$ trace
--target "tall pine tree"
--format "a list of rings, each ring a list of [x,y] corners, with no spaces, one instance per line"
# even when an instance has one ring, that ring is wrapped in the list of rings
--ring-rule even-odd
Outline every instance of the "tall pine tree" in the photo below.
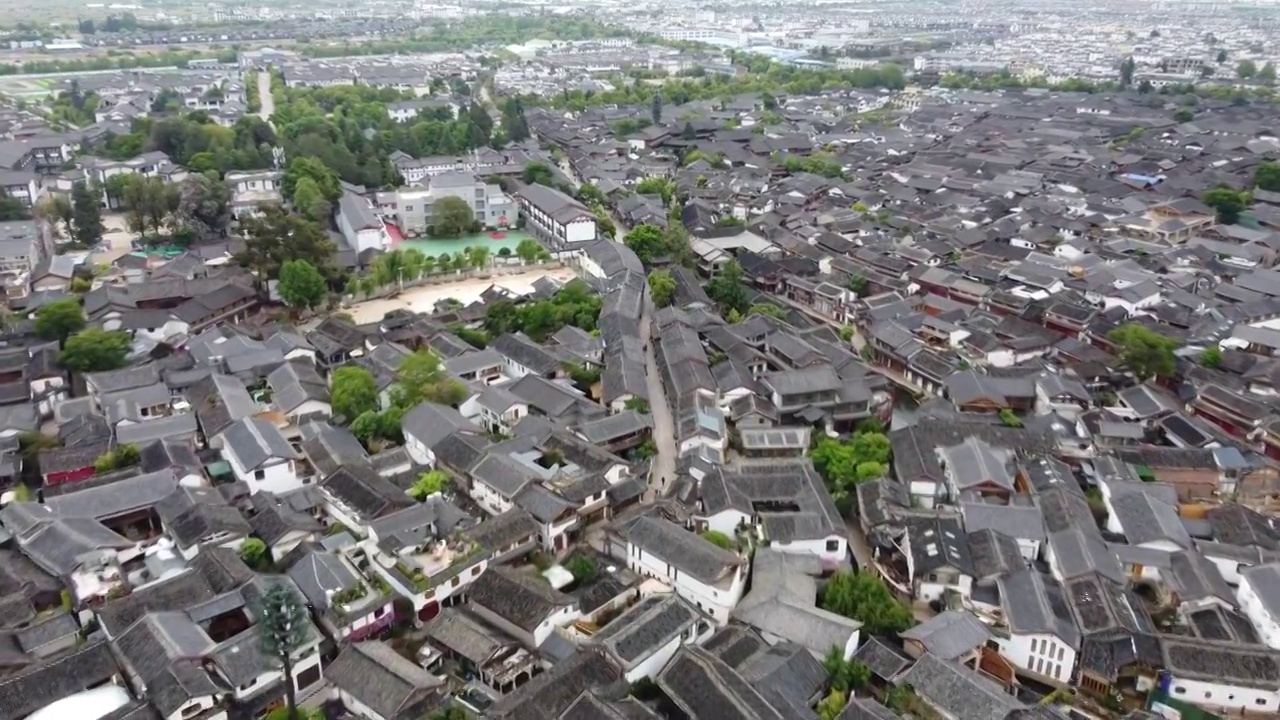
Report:
[[[71,238],[76,245],[85,248],[90,248],[101,242],[104,230],[99,200],[85,183],[79,183],[74,186],[72,194]]]
[[[260,648],[264,655],[280,661],[284,676],[287,706],[291,720],[298,717],[292,662],[292,653],[297,650],[308,640],[310,624],[305,607],[289,584],[275,584],[263,596],[259,610]]]

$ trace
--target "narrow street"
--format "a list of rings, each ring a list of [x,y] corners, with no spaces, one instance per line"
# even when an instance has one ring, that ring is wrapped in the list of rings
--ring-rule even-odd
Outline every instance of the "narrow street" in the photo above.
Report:
[[[274,111],[274,100],[271,91],[271,75],[269,71],[260,71],[258,74],[257,88],[259,97],[260,107],[258,115],[263,120],[270,122],[270,118]]]
[[[646,380],[649,393],[649,406],[653,424],[652,435],[658,452],[653,459],[653,470],[650,477],[650,492],[644,500],[651,501],[666,493],[669,484],[676,478],[677,450],[673,417],[659,370],[653,340],[653,304],[646,294],[640,325],[641,340],[645,347]]]

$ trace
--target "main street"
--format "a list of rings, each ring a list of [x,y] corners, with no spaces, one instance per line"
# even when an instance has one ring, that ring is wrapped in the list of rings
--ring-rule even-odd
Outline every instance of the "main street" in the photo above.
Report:
[[[676,477],[677,448],[673,415],[659,371],[653,339],[653,303],[646,291],[640,323],[640,335],[645,348],[646,381],[649,394],[649,406],[652,422],[652,436],[657,452],[654,458],[650,478],[649,500],[666,493],[667,488]]]
[[[657,361],[653,338],[653,303],[646,287],[640,323],[640,336],[645,349],[646,382],[649,395],[649,406],[652,423],[652,436],[657,452],[653,460],[649,491],[646,495],[646,500],[652,500],[665,493],[670,483],[675,480],[678,451],[672,410],[667,400]],[[582,184],[566,159],[561,159],[559,167],[576,190]],[[616,230],[615,241],[620,242],[629,229],[618,221],[607,208],[600,208],[614,224]]]
[[[258,73],[258,81],[257,85],[260,107],[258,115],[261,119],[270,122],[270,118],[274,111],[274,99],[271,90],[271,84],[272,80],[270,72],[265,70]]]

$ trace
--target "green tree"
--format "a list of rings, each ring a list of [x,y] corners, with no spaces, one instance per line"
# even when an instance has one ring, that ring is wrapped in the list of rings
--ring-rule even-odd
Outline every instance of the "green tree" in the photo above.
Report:
[[[104,229],[99,200],[90,190],[86,183],[77,183],[74,187],[72,193],[72,209],[71,238],[77,246],[86,249],[94,247],[101,242]]]
[[[228,185],[219,178],[215,170],[205,174],[192,174],[183,180],[178,190],[178,198],[172,221],[175,227],[186,229],[202,240],[220,239],[225,236],[231,220],[230,191]]]
[[[1273,62],[1267,61],[1259,71],[1256,78],[1267,85],[1274,85],[1276,78],[1276,70]]]
[[[735,260],[729,260],[715,277],[707,283],[706,288],[709,297],[727,311],[732,310],[741,315],[749,309],[749,299],[747,289],[743,281],[743,274],[741,265]]]
[[[525,263],[531,263],[536,261],[542,249],[540,245],[534,240],[529,237],[520,241],[516,249],[516,255]]]
[[[30,219],[32,215],[30,209],[21,200],[12,197],[5,191],[0,188],[0,221],[13,221]]]
[[[317,223],[324,224],[328,222],[331,205],[313,178],[305,176],[298,179],[292,200],[294,208],[305,217]]]
[[[47,340],[58,340],[60,348],[64,346],[68,337],[84,329],[87,323],[83,308],[79,298],[70,297],[45,303],[37,309],[33,328],[36,335]]]
[[[554,174],[551,168],[544,163],[538,162],[529,162],[524,165],[522,176],[522,180],[524,184],[529,185],[538,184],[550,186],[554,183]]]
[[[368,370],[354,365],[347,365],[338,368],[331,374],[331,406],[335,414],[353,420],[365,412],[377,410],[379,401],[376,381]]]
[[[37,202],[35,209],[35,216],[47,222],[55,237],[63,237],[70,239],[72,235],[71,230],[73,219],[73,207],[70,201],[66,196],[59,194],[52,194],[46,196]],[[115,175],[112,179],[127,177],[123,175]]]
[[[465,385],[449,377],[442,367],[439,356],[428,350],[423,349],[415,352],[404,359],[397,371],[397,378],[392,394],[392,404],[398,407],[408,409],[423,401],[428,401],[457,407],[466,398],[467,390]]]
[[[651,103],[651,120],[654,125],[660,125],[662,121],[663,111],[663,99],[661,93],[654,93]]]
[[[1256,64],[1252,60],[1244,59],[1239,62],[1236,69],[1237,76],[1242,79],[1248,79],[1254,77],[1258,71]]]
[[[664,244],[670,257],[683,267],[690,268],[695,267],[696,259],[689,241],[688,232],[678,214],[670,220],[667,227],[663,233]]]
[[[303,178],[310,179],[328,202],[336,202],[342,195],[339,173],[327,166],[319,157],[298,156],[289,161],[282,179],[281,191],[284,198],[296,204],[296,193]]]
[[[851,275],[846,282],[846,288],[859,297],[864,297],[868,288],[868,280],[864,276],[858,275]]]
[[[311,625],[305,605],[300,601],[290,583],[279,581],[272,584],[263,595],[256,613],[258,622],[260,651],[267,657],[279,662],[283,671],[287,708],[291,717],[298,713],[292,668],[293,656],[309,639]]]
[[[712,530],[707,530],[701,533],[701,537],[714,545],[726,550],[735,551],[736,547],[734,540],[723,532]]]
[[[891,445],[886,435],[871,428],[864,430],[860,428],[859,432],[847,440],[825,437],[818,440],[810,454],[815,468],[824,479],[838,506],[848,506],[852,501],[852,496],[858,484],[884,476],[891,457]]]
[[[1220,367],[1223,359],[1221,350],[1216,346],[1210,346],[1200,353],[1198,359],[1201,365],[1207,368],[1216,369]]]
[[[660,195],[665,203],[670,204],[673,202],[676,188],[672,181],[667,178],[661,177],[651,177],[643,180],[636,185],[635,192],[642,195]]]
[[[1019,428],[1023,426],[1023,422],[1011,408],[1004,408],[1000,410],[999,417],[1003,425],[1014,428]]]
[[[151,177],[132,174],[123,176],[120,201],[126,215],[126,220],[131,230],[143,235],[148,233],[159,234],[167,225],[170,215],[177,209],[180,198],[179,187],[159,177]]]
[[[1123,60],[1120,66],[1120,83],[1121,87],[1127,87],[1132,84],[1133,76],[1135,68],[1135,62],[1132,56],[1126,56]]]
[[[647,265],[664,254],[666,249],[663,239],[663,233],[661,229],[652,225],[643,224],[634,228],[624,236],[624,244],[634,252],[641,261]]]
[[[589,182],[581,184],[577,191],[576,196],[579,201],[589,206],[603,206],[606,198],[596,185]]]
[[[674,298],[676,284],[670,272],[666,270],[656,270],[649,275],[648,282],[651,297],[656,307],[661,308],[670,305]]]
[[[616,238],[617,230],[616,226],[613,221],[603,209],[599,209],[596,213],[597,231],[599,236],[612,240]]]
[[[278,284],[278,292],[285,303],[292,307],[311,309],[318,307],[325,299],[328,289],[324,276],[307,260],[289,260],[282,265]]]
[[[1191,122],[1195,116],[1192,110],[1186,108],[1182,108],[1174,112],[1173,118],[1176,122],[1183,123]]]
[[[67,338],[59,358],[61,364],[69,370],[83,373],[96,372],[119,369],[125,365],[132,347],[129,335],[118,331],[107,331],[97,328],[88,328]]]
[[[1220,65],[1225,63],[1228,57],[1228,52],[1224,49],[1220,49],[1216,56],[1216,63]]]
[[[1141,381],[1152,377],[1167,377],[1173,374],[1176,368],[1176,360],[1174,352],[1179,346],[1178,341],[1141,325],[1129,323],[1110,331],[1107,338],[1118,347],[1120,359]]]
[[[864,632],[868,635],[881,635],[900,632],[912,626],[913,620],[910,609],[903,603],[897,600],[881,579],[872,571],[837,571],[821,590],[820,606],[826,610],[862,622]]]
[[[239,549],[239,556],[246,564],[252,568],[259,568],[263,565],[266,558],[267,548],[265,543],[261,540],[254,537],[250,537],[243,542]]]
[[[756,303],[751,305],[747,313],[748,317],[752,315],[761,315],[774,318],[780,320],[786,320],[786,311],[780,307],[771,303]]]
[[[828,675],[829,684],[832,689],[844,694],[868,687],[871,679],[871,671],[867,666],[860,662],[853,660],[845,660],[841,648],[833,646],[823,659],[822,664]]]
[[[436,237],[457,237],[469,232],[475,219],[474,213],[466,201],[458,197],[446,196],[435,201],[432,207],[432,220]]]
[[[1273,161],[1263,161],[1258,166],[1255,172],[1254,182],[1256,187],[1263,190],[1274,192],[1280,192],[1280,163]]]
[[[245,219],[242,223],[245,240],[244,249],[233,257],[237,263],[256,272],[260,281],[278,278],[284,263],[290,260],[305,260],[328,276],[332,269],[332,260],[335,254],[335,246],[325,230],[315,223],[301,216],[289,213],[279,204],[264,205],[259,215]]]
[[[366,410],[354,418],[351,422],[349,428],[353,436],[368,448],[372,448],[375,439],[379,438],[383,425],[380,413],[374,410]]]
[[[833,689],[818,704],[816,710],[820,720],[836,720],[840,715],[844,709],[847,703],[847,695],[839,692]]]
[[[1237,222],[1241,213],[1249,203],[1247,193],[1239,192],[1224,186],[1218,186],[1205,192],[1202,198],[1203,202],[1217,212],[1217,221],[1224,224],[1233,224]]]
[[[590,558],[582,555],[574,555],[567,560],[565,564],[565,569],[569,571],[577,583],[589,582],[597,576],[598,572],[597,564]]]
[[[442,492],[450,483],[450,478],[444,471],[434,470],[422,474],[408,490],[408,494],[417,500],[421,501],[431,495]]]

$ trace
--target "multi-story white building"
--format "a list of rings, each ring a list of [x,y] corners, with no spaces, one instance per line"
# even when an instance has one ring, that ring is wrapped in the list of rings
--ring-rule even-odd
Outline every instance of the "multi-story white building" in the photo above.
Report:
[[[387,250],[392,242],[383,222],[367,199],[358,195],[347,193],[340,198],[338,206],[337,225],[349,247],[358,253],[368,250]]]
[[[486,228],[504,228],[516,225],[519,212],[516,202],[497,185],[485,183],[468,172],[450,171],[424,177],[427,183],[424,187],[405,187],[392,192],[379,193],[377,199],[379,211],[390,218],[407,236],[423,235],[433,223],[434,205],[445,197],[455,197],[465,201],[477,220]]]
[[[1063,589],[1052,577],[1034,570],[1025,570],[998,579],[999,594],[1009,631],[1008,637],[996,636],[1002,655],[1024,671],[1055,683],[1064,684],[1072,681],[1081,635],[1063,594]]]
[[[744,593],[748,571],[746,559],[662,518],[642,516],[612,531],[607,540],[609,553],[623,562],[634,572],[663,581],[672,586],[677,594],[709,615],[719,624],[726,624]]]
[[[278,170],[262,170],[258,171],[233,171],[226,174],[224,179],[232,191],[231,209],[233,216],[239,219],[256,213],[260,205],[266,203],[281,202],[282,198],[281,192],[283,173]]]
[[[297,475],[296,461],[302,454],[289,443],[274,424],[258,418],[246,418],[232,425],[222,433],[222,454],[229,464],[237,480],[245,482],[252,493],[267,491],[279,494],[298,489],[304,482]]]

